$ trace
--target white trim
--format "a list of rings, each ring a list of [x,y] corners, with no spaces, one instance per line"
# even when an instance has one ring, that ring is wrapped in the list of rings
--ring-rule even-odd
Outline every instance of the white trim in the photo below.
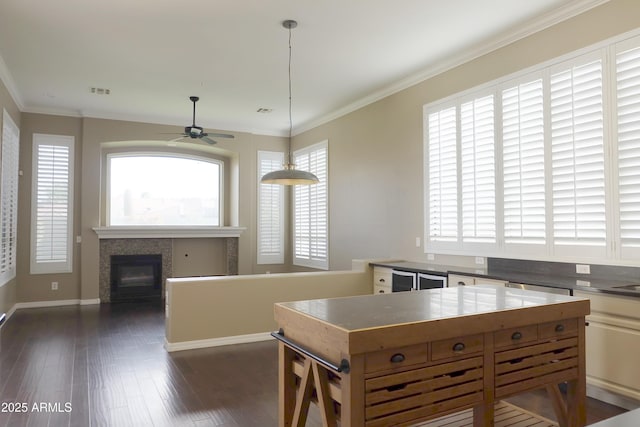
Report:
[[[3,58],[0,55],[0,81],[2,81],[7,89],[8,92],[20,111],[24,111],[25,109],[24,102],[21,96],[10,71],[5,62]]]
[[[225,337],[207,339],[190,341],[186,341],[171,343],[165,339],[164,347],[169,352],[215,347],[229,345],[250,343],[263,341],[267,341],[273,339],[268,331],[262,333],[258,333]]]
[[[107,227],[94,227],[93,229],[100,239],[135,238],[210,238],[239,237],[247,227],[213,227],[203,226],[199,227],[165,226],[150,226],[146,227],[124,226],[111,226]]]
[[[6,326],[6,322],[10,319],[17,309],[17,304],[14,304],[9,310],[6,314],[5,323]]]
[[[473,60],[516,42],[583,13],[589,10],[609,2],[611,0],[586,0],[576,2],[560,8],[524,26],[519,26],[516,30],[494,38],[485,42],[481,46],[466,51],[449,59],[428,65],[423,70],[341,108],[330,113],[297,126],[293,130],[293,136],[297,135],[339,118],[382,99],[392,95]]]
[[[76,305],[92,305],[100,303],[100,299],[88,299],[84,300],[80,299],[71,299],[69,300],[63,300],[41,301],[24,302],[16,303],[14,307],[16,309],[42,308],[49,307],[56,307]]]
[[[30,239],[31,243],[30,252],[30,274],[68,273],[73,271],[74,246],[73,242],[74,222],[74,213],[75,137],[68,135],[59,135],[34,133],[32,140],[32,151],[31,214]],[[39,188],[41,184],[39,163],[41,158],[39,149],[41,146],[56,147],[62,147],[68,149],[66,194],[67,198],[66,209],[66,250],[65,259],[46,260],[38,261],[37,257],[38,247],[38,214],[41,207],[38,202]],[[52,257],[55,252],[55,248],[48,254]],[[56,191],[61,190],[57,186]],[[47,175],[46,179],[51,178]]]

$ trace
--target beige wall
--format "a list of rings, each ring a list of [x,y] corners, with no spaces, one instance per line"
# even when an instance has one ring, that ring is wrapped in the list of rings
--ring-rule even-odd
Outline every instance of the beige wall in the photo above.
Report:
[[[0,139],[1,141],[2,124],[2,110],[6,110],[15,124],[19,127],[21,126],[21,118],[19,109],[17,105],[14,101],[3,82],[0,79]],[[10,311],[17,301],[17,279],[14,279],[3,285],[0,284],[0,313],[5,313]],[[23,242],[19,239],[18,239],[18,251]],[[20,182],[18,186],[22,185]]]
[[[321,272],[302,272],[286,274],[272,274],[181,279],[167,279],[168,296],[167,305],[166,338],[169,345],[169,350],[210,346],[215,344],[212,340],[228,337],[258,334],[272,331],[277,328],[273,314],[273,304],[278,302],[372,294],[372,271],[363,264],[357,266],[358,270]]]
[[[427,261],[423,249],[415,246],[415,239],[423,236],[423,152],[422,111],[423,105],[554,58],[619,34],[638,28],[640,24],[640,3],[636,0],[612,0],[606,4],[491,53],[441,74],[354,112],[296,136],[293,143],[295,149],[327,139],[329,143],[330,268],[335,269],[347,268],[352,258],[399,258]]]
[[[640,22],[640,3],[636,0],[612,0],[604,5],[416,85],[295,137],[294,149],[329,139],[330,221],[330,269],[335,270],[348,269],[353,258],[397,258],[425,260],[423,249],[415,246],[415,239],[423,236],[422,157],[422,108],[424,104],[614,36],[637,28]],[[73,118],[24,113],[21,120],[19,109],[4,86],[0,84],[0,106],[6,108],[21,128],[21,168],[24,173],[20,185],[19,257],[17,282],[0,287],[0,309],[8,310],[16,302],[98,298],[98,240],[92,228],[101,224],[101,144],[116,141],[149,141],[163,139],[161,133],[180,131],[179,127],[88,118]],[[70,134],[76,136],[76,212],[75,230],[82,238],[82,243],[75,246],[73,274],[30,276],[28,259],[30,188],[25,183],[31,179],[31,140],[33,132]],[[218,146],[230,156],[232,191],[228,216],[231,225],[247,227],[240,240],[240,274],[287,271],[290,266],[256,265],[256,150],[287,150],[284,138],[237,133],[236,139],[220,141]],[[56,293],[49,289],[52,280],[59,281],[61,289]]]

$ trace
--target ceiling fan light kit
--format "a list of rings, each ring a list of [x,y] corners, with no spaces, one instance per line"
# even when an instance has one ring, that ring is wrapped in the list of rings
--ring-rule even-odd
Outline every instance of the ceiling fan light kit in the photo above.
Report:
[[[264,175],[261,179],[261,183],[268,184],[293,185],[309,185],[318,183],[319,179],[311,172],[299,170],[295,169],[295,165],[292,161],[291,146],[292,122],[292,102],[291,79],[291,30],[297,26],[296,20],[285,20],[281,25],[289,31],[289,72],[288,76],[289,98],[289,129],[288,148],[287,163],[283,165],[283,169],[270,172]]]

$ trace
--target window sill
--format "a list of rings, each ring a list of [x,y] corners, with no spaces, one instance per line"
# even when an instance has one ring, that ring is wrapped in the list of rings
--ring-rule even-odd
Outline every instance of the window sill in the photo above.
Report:
[[[97,227],[93,228],[99,239],[145,238],[216,238],[239,237],[246,227],[229,227],[189,226],[109,226],[107,227]]]

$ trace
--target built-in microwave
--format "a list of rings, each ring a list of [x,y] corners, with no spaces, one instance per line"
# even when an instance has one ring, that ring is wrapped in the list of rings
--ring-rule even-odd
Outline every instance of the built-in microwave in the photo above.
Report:
[[[438,288],[442,288],[447,286],[447,277],[438,275],[419,272],[403,271],[394,269],[392,272],[392,292],[398,292]]]

